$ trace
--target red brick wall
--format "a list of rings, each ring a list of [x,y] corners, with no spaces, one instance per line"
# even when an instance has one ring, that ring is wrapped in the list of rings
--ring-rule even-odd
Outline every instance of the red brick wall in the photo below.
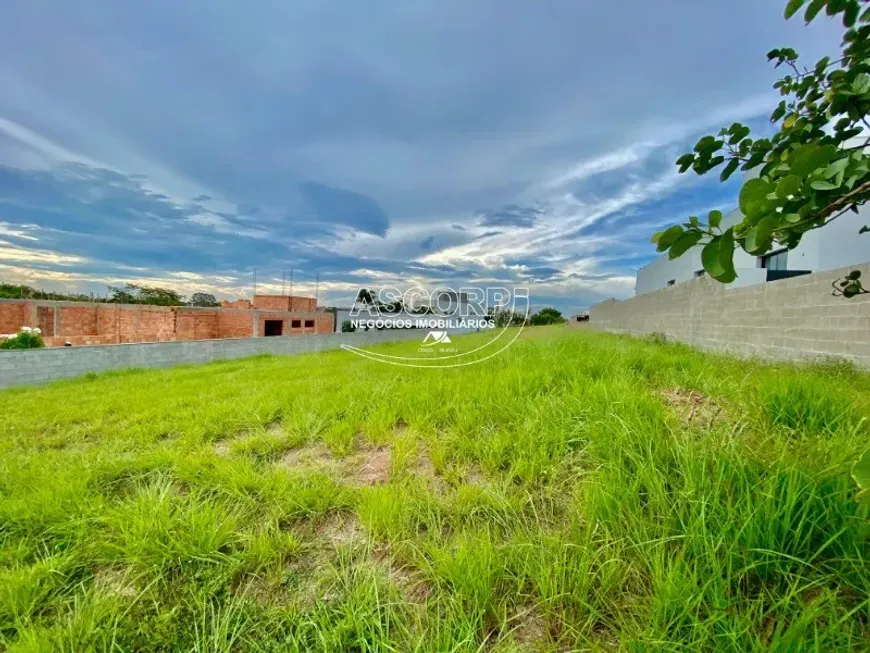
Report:
[[[40,329],[43,338],[54,336],[54,320],[55,308],[48,306],[37,306],[37,325]]]
[[[297,313],[293,314],[281,313],[259,312],[259,319],[258,336],[265,336],[265,320],[282,320],[282,335],[298,335],[320,333],[332,333],[334,330],[332,313]],[[305,326],[308,321],[314,321],[314,326]],[[298,320],[299,326],[294,328],[292,324]]]
[[[29,303],[23,302],[14,304],[4,303],[0,303],[0,334],[13,334],[19,331],[21,326],[34,326],[28,323],[30,311],[28,309],[30,308]]]
[[[316,303],[315,298],[293,296],[289,305],[289,310],[294,311],[316,311]]]
[[[175,336],[176,340],[192,340],[213,339],[218,337],[218,323],[219,313],[215,311],[201,311],[178,309],[176,313]]]
[[[60,346],[64,346],[66,342],[70,342],[72,346],[95,345],[117,344],[117,336],[113,335],[71,335],[67,336],[59,336],[44,338],[45,345],[49,347]]]
[[[217,331],[217,338],[239,338],[252,337],[253,333],[253,312],[237,310],[230,310],[218,312]]]
[[[261,295],[254,295],[254,308],[259,310],[280,311],[316,311],[316,302],[315,298],[299,296]]]
[[[97,305],[97,332],[101,337],[110,339],[106,344],[116,344],[120,341],[118,329],[119,319],[119,315],[122,309],[118,306],[112,305]],[[69,339],[63,337],[64,332],[63,330],[57,335],[64,340]],[[73,332],[66,332],[72,335],[80,335]],[[62,314],[63,309],[60,309]]]
[[[228,300],[221,301],[221,308],[227,308],[253,309],[253,305],[251,301],[246,299],[238,299],[234,301],[226,301]]]
[[[97,308],[92,304],[84,304],[80,306],[62,306],[60,314],[60,335],[68,334],[73,335],[97,335]]]
[[[333,329],[333,316],[329,313],[243,310],[235,309],[197,309],[181,307],[162,307],[142,305],[43,303],[23,300],[19,302],[0,302],[0,333],[15,333],[22,326],[40,326],[48,346],[61,346],[68,340],[75,345],[123,343],[224,338],[252,338],[256,319],[258,335],[265,336],[265,320],[276,319],[282,321],[282,335],[290,336],[314,333],[331,333]],[[309,305],[313,304],[313,298],[293,298]],[[314,320],[314,327],[305,327],[306,320]],[[60,330],[55,334],[55,312]],[[293,320],[299,320],[299,327],[293,328]],[[279,297],[288,303],[288,297]]]
[[[316,319],[316,333],[333,333],[335,329],[334,315],[331,313],[318,313]]]
[[[286,296],[274,295],[254,295],[254,307],[259,310],[284,311],[288,311],[289,302],[290,298]]]

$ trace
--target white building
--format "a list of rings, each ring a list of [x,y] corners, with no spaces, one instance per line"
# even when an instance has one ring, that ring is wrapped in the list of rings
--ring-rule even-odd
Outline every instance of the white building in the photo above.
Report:
[[[776,248],[763,257],[752,256],[738,247],[734,255],[734,264],[738,277],[730,286],[735,287],[761,283],[799,274],[823,271],[858,264],[870,262],[870,233],[859,235],[860,228],[864,225],[870,225],[870,210],[866,206],[859,208],[859,213],[847,212],[823,228],[806,232],[797,248],[789,251],[784,248]],[[701,247],[694,247],[679,258],[670,261],[666,253],[638,270],[634,294],[642,294],[682,282],[704,274],[701,258]],[[738,209],[723,217],[721,226],[725,228],[741,221],[743,217]]]

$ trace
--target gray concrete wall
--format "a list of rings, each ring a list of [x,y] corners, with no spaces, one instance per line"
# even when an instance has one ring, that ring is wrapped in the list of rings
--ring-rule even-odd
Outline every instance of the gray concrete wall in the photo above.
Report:
[[[635,334],[661,333],[672,339],[704,348],[738,354],[797,360],[836,357],[850,360],[870,369],[870,294],[849,299],[832,296],[832,282],[854,269],[861,270],[865,287],[870,287],[870,264],[858,265],[756,285],[730,289],[708,278],[694,279],[623,301],[609,300],[592,306],[590,324],[597,330]]]
[[[358,333],[229,339],[145,343],[0,351],[0,388],[21,385],[38,384],[57,379],[80,376],[86,373],[128,368],[146,368],[167,367],[180,364],[203,363],[216,360],[241,358],[265,353],[278,355],[307,353],[336,349],[344,343],[359,347],[389,342],[421,340],[427,332],[419,330],[384,330]]]

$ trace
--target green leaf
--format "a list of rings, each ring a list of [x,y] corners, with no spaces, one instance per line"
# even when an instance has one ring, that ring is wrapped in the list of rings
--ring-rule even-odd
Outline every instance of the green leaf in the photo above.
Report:
[[[796,223],[801,221],[802,219],[801,215],[797,213],[790,213],[783,216],[785,221],[789,223]]]
[[[702,250],[702,265],[706,272],[712,277],[717,279],[725,273],[719,259],[719,249],[721,240],[721,236],[715,236],[710,242],[706,244]]]
[[[744,248],[747,252],[754,255],[766,253],[769,249],[771,245],[771,235],[778,223],[777,216],[768,216],[763,218],[747,232],[745,239]]]
[[[793,150],[789,156],[788,162],[790,166],[791,173],[802,177],[809,176],[819,168],[826,167],[833,157],[838,153],[838,149],[834,145],[819,146],[813,143],[809,143],[800,146]]]
[[[669,259],[676,259],[698,243],[702,238],[704,234],[700,231],[688,231],[678,238],[674,244],[670,247],[669,254]]]
[[[702,250],[702,265],[710,276],[723,283],[729,283],[737,277],[733,264],[734,243],[732,230],[728,229],[722,235],[714,237]]]
[[[730,145],[735,145],[744,139],[751,132],[750,128],[735,122],[731,129],[731,135],[728,141]]]
[[[784,16],[786,20],[790,19],[805,3],[806,0],[789,0],[785,10]]]
[[[744,185],[740,191],[739,200],[739,206],[742,213],[748,217],[757,213],[765,205],[767,196],[771,191],[772,185],[768,182],[758,178],[748,180]]]
[[[845,170],[849,163],[849,156],[833,161],[824,171],[823,176],[826,179],[833,178]]]
[[[694,151],[700,154],[706,151],[712,151],[716,149],[716,145],[717,141],[713,136],[705,136],[698,141],[694,147]]]
[[[870,233],[870,226],[866,225],[863,225],[859,230],[859,234]]]
[[[811,182],[810,186],[814,189],[823,191],[836,189],[838,186],[832,183],[825,181],[820,180],[816,180]]]
[[[723,215],[721,211],[717,210],[711,210],[708,215],[708,223],[711,228],[719,228]]]
[[[861,275],[861,271],[859,270],[852,270],[854,271],[850,271],[847,275],[846,278],[850,280],[856,280],[860,279]]]
[[[806,23],[810,23],[825,6],[827,0],[812,0],[806,10],[804,17]]]
[[[776,187],[776,195],[780,198],[786,198],[790,195],[794,195],[799,192],[802,181],[801,177],[794,175],[789,175],[780,179]]]
[[[719,259],[725,274],[716,279],[723,283],[730,283],[736,279],[737,275],[733,264],[734,248],[734,242],[733,229],[728,229],[721,235]]]
[[[855,94],[861,95],[870,90],[870,74],[862,72],[855,77],[852,84],[852,89]]]
[[[843,21],[843,26],[848,29],[853,27],[857,21],[860,10],[860,5],[856,2],[849,2],[844,10]]]
[[[678,225],[674,225],[661,233],[657,242],[657,251],[662,252],[666,250],[673,245],[676,241],[684,232],[683,226]]]
[[[720,175],[720,182],[725,182],[738,168],[740,164],[740,160],[735,158],[730,160]]]
[[[692,165],[694,162],[695,158],[694,154],[690,153],[686,153],[679,158],[676,162],[676,165],[679,166],[679,172],[682,173],[686,172]]]

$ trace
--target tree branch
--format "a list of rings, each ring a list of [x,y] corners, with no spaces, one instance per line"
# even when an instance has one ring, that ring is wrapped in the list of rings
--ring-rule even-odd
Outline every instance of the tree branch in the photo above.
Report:
[[[826,218],[832,214],[844,209],[848,209],[854,203],[853,200],[865,193],[870,193],[870,181],[866,181],[858,187],[834,201],[827,207],[820,212],[817,218]]]

